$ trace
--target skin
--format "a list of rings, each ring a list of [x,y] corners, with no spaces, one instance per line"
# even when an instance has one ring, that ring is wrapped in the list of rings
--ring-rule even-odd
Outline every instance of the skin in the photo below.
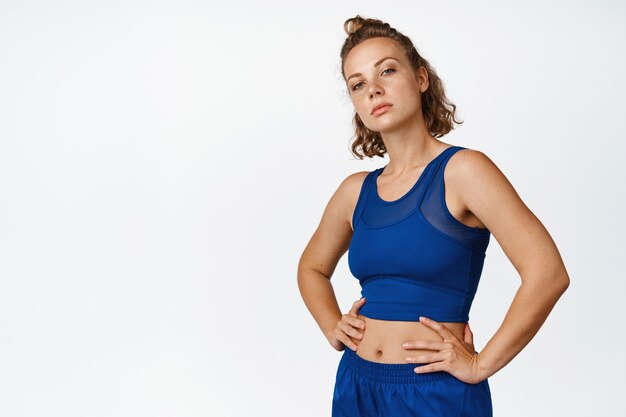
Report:
[[[443,370],[468,383],[477,383],[491,376],[514,358],[535,335],[560,297],[569,285],[569,277],[554,241],[538,218],[528,209],[504,174],[483,152],[464,148],[451,156],[444,172],[446,206],[455,218],[470,227],[488,228],[520,275],[521,284],[501,325],[480,353],[475,353],[472,334],[468,323],[437,322],[424,317],[418,322],[375,320],[357,313],[367,299],[356,300],[346,314],[340,312],[330,281],[338,261],[347,252],[353,232],[351,219],[366,172],[354,173],[344,179],[326,206],[321,221],[302,254],[298,267],[298,285],[306,305],[330,343],[337,351],[352,347],[363,359],[383,363],[418,363],[427,365],[414,368],[416,372],[423,373]],[[428,74],[424,66],[413,70],[400,46],[388,38],[374,38],[363,42],[351,50],[344,63],[344,75],[354,108],[368,129],[380,132],[388,153],[389,163],[377,181],[379,197],[390,202],[404,195],[416,181],[426,165],[450,144],[435,139],[427,130],[422,113],[421,95],[429,88]],[[378,115],[372,113],[374,106],[383,102],[393,104],[386,112]],[[383,57],[393,57],[382,62],[374,66]]]

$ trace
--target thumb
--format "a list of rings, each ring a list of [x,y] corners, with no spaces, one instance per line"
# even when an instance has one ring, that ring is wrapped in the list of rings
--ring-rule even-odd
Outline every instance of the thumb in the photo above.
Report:
[[[468,323],[467,322],[464,331],[464,342],[473,346],[473,334]]]
[[[353,303],[352,307],[348,313],[354,317],[356,317],[358,316],[358,312],[365,300],[365,298],[363,297]]]

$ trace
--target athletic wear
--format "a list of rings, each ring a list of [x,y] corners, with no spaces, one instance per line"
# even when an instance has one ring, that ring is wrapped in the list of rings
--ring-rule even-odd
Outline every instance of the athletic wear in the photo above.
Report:
[[[487,379],[475,384],[466,383],[444,371],[440,371],[417,374],[413,370],[423,364],[388,364],[373,362],[363,359],[350,349],[346,347],[339,363],[332,402],[332,417],[493,417],[490,387]]]
[[[489,230],[465,225],[453,217],[446,206],[444,190],[444,170],[449,158],[464,147],[453,146],[445,149],[427,165],[414,185],[404,196],[393,201],[382,200],[377,190],[377,179],[385,167],[369,172],[363,183],[352,220],[354,231],[349,249],[348,260],[350,269],[361,285],[361,295],[367,299],[358,312],[366,317],[385,320],[418,321],[421,315],[442,322],[467,322],[472,302],[477,289],[490,236]],[[365,360],[346,346],[337,369],[332,405],[332,417],[492,417],[492,404],[489,384],[487,379],[475,384],[465,383],[446,371],[415,373],[414,369],[425,364],[406,363],[388,364]]]
[[[348,260],[350,271],[358,279],[362,289],[360,294],[367,299],[358,313],[370,318],[386,320],[417,321],[421,315],[442,322],[468,322],[472,302],[478,286],[490,237],[490,230],[465,225],[452,216],[445,203],[444,192],[444,170],[449,158],[464,147],[452,146],[445,149],[425,167],[416,183],[404,196],[393,201],[382,200],[377,189],[377,178],[385,167],[370,172],[364,180],[353,216],[354,231],[349,249]]]

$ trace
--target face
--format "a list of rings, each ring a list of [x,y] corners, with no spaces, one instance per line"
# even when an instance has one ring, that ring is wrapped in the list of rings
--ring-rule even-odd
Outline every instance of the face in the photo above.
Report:
[[[366,40],[355,47],[350,51],[344,62],[344,73],[346,77],[347,87],[356,111],[365,125],[372,131],[380,132],[391,131],[422,116],[421,99],[420,95],[428,88],[428,77],[425,67],[420,67],[418,71],[413,69],[400,46],[388,38],[380,37]],[[385,102],[391,105],[374,112],[373,108]]]

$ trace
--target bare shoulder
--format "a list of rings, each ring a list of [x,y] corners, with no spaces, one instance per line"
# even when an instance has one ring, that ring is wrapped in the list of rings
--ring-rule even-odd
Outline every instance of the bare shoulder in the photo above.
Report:
[[[497,165],[482,151],[471,149],[462,149],[450,157],[444,176],[452,184],[459,199],[468,210],[481,220],[494,236],[509,259],[523,278],[541,276],[534,273],[552,276],[545,270],[547,263],[556,269],[563,269],[559,253],[553,240],[545,227],[523,201],[509,180]]]
[[[358,172],[349,175],[343,179],[327,203],[318,226],[306,246],[300,259],[299,268],[308,268],[316,270],[330,279],[337,264],[342,255],[348,250],[352,235],[352,227],[351,223],[352,213],[357,202],[361,187],[368,172]]]
[[[332,230],[346,229],[349,233],[352,229],[351,221],[353,211],[356,205],[360,192],[361,188],[368,173],[367,171],[361,171],[349,175],[341,181],[328,202],[325,209],[320,222],[320,227]]]
[[[349,175],[343,180],[342,185],[345,185],[346,188],[351,190],[352,192],[361,190],[360,189],[366,176],[369,174],[369,171],[359,171]]]
[[[514,212],[510,212],[506,215],[521,214],[524,204],[511,183],[493,160],[480,150],[466,148],[458,151],[450,157],[444,175],[446,183],[450,184],[459,200],[463,203],[464,207],[478,217],[487,228],[495,234],[498,224],[498,220],[502,218],[498,213],[505,207]]]
[[[486,154],[479,150],[467,148],[456,151],[450,158],[447,164],[446,172],[451,172],[450,176],[452,180],[459,176],[478,174],[480,173],[493,175],[495,170],[500,171],[496,165]]]
[[[342,189],[342,191],[351,201],[356,195],[357,199],[365,179],[369,173],[369,171],[360,171],[349,175],[344,179],[340,185],[340,189]]]
[[[349,175],[342,181],[333,197],[337,199],[337,204],[341,205],[343,213],[352,230],[352,215],[356,206],[365,179],[369,173],[368,171],[360,171]]]

